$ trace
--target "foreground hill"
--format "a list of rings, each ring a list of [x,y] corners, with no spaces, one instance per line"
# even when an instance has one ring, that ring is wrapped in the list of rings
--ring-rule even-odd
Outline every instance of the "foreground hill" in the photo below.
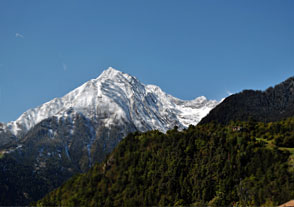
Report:
[[[158,131],[152,131],[144,133],[135,133],[128,135],[108,157],[103,163],[97,164],[86,173],[78,175],[72,178],[59,188],[50,193],[36,204],[40,206],[163,206],[190,205],[201,206],[205,205],[216,206],[242,205],[251,206],[273,206],[289,200],[294,197],[294,170],[293,163],[294,141],[291,132],[294,128],[294,119],[288,119],[284,121],[265,124],[256,122],[232,122],[226,126],[212,123],[190,127],[180,133],[176,128],[164,134]]]
[[[206,117],[201,120],[201,124],[213,121],[220,123],[228,123],[232,120],[242,120],[244,121],[250,118],[255,120],[264,122],[275,121],[281,120],[285,118],[294,116],[294,77],[292,77],[279,84],[274,87],[271,87],[264,91],[245,90],[240,93],[232,95],[224,100],[224,101],[212,110]]]

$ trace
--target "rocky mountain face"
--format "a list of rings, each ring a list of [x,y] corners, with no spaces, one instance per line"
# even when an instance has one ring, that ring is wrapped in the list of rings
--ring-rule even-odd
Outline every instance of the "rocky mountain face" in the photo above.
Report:
[[[0,201],[1,205],[24,205],[43,196],[47,192],[60,185],[67,179],[77,173],[86,171],[95,163],[103,160],[107,154],[111,152],[124,136],[131,132],[137,131],[158,130],[164,132],[176,126],[182,129],[190,125],[195,125],[213,108],[217,105],[218,101],[209,101],[203,96],[190,101],[180,100],[162,91],[159,87],[152,85],[145,85],[141,83],[134,77],[111,68],[109,68],[97,78],[89,81],[61,98],[56,98],[36,108],[28,110],[15,121],[0,126],[0,177],[8,177],[10,181],[4,179],[0,181],[0,192],[2,198],[9,198],[6,203]],[[23,176],[14,167],[19,164],[26,174],[31,174],[37,179],[23,183]],[[41,183],[45,186],[42,190],[35,191],[29,186],[36,182]],[[16,164],[7,166],[7,160],[12,160]],[[15,194],[11,197],[11,189],[15,189]],[[21,187],[15,187],[18,183],[22,183]]]
[[[4,145],[6,144],[17,140],[17,137],[8,130],[6,129],[7,127],[5,124],[1,123],[0,124],[0,146]]]
[[[191,124],[195,124],[199,122],[201,118],[207,114],[213,107],[217,105],[217,101],[209,101],[203,96],[190,101],[186,101],[178,99],[162,91],[159,87],[152,85],[145,85],[140,82],[134,77],[111,68],[109,68],[102,73],[97,79],[92,79],[76,89],[61,98],[56,98],[36,108],[28,110],[24,113],[15,121],[0,125],[2,131],[9,132],[18,137],[22,137],[33,127],[38,123],[43,120],[50,117],[64,118],[73,113],[80,113],[92,120],[100,120],[107,126],[111,125],[114,120],[131,122],[135,125],[137,129],[143,131],[151,129],[157,129],[161,131],[165,131],[176,125],[181,128],[186,127]]]
[[[233,120],[236,121],[245,121],[251,119],[258,121],[265,122],[274,121],[278,121],[282,119],[294,116],[294,77],[292,77],[274,87],[271,87],[264,91],[245,90],[240,93],[232,95],[224,100],[224,101],[212,110],[206,117],[202,119],[201,124],[206,123],[213,121],[221,123],[226,124]]]

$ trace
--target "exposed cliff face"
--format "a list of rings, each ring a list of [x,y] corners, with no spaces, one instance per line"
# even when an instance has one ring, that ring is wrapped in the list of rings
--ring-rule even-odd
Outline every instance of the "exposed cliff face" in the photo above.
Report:
[[[8,129],[7,131],[5,124],[4,124],[0,122],[0,146],[2,146],[6,144],[10,143],[16,140],[17,138],[16,136],[12,134]]]
[[[294,77],[292,77],[274,87],[271,87],[264,91],[245,90],[240,93],[232,95],[224,100],[224,101],[212,110],[200,123],[206,123],[214,121],[226,124],[232,120],[247,120],[251,118],[257,121],[267,122],[272,121],[277,121],[285,118],[294,116]]]

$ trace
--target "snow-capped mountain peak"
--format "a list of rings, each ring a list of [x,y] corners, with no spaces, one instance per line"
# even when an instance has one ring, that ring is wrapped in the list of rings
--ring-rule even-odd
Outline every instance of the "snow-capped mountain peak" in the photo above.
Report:
[[[214,107],[219,103],[216,101],[209,101],[203,96],[190,101],[181,100],[163,92],[158,86],[150,85],[145,85],[140,82],[134,77],[110,67],[102,72],[100,76],[87,82],[81,86],[70,92],[61,98],[56,98],[38,107],[29,110],[24,113],[15,121],[6,124],[6,129],[17,136],[26,132],[42,120],[54,116],[58,118],[67,117],[70,108],[70,113],[81,113],[86,117],[92,120],[98,119],[107,126],[118,122],[133,123],[138,130],[146,131],[152,129],[157,129],[161,131],[165,131],[176,125],[182,128],[186,127],[191,124],[197,124],[203,116],[204,116]]]
[[[124,73],[113,68],[114,67],[109,67],[109,68],[105,70],[99,75],[97,79],[114,79],[115,76],[119,75],[123,75]]]
[[[134,77],[110,67],[95,79],[90,80],[60,98],[56,98],[35,108],[29,110],[24,113],[15,121],[0,125],[0,154],[26,164],[32,175],[44,175],[44,183],[53,183],[55,188],[74,174],[88,171],[93,164],[103,160],[127,134],[137,131],[158,130],[165,132],[177,125],[181,130],[191,124],[196,125],[218,102],[208,100],[204,97],[199,97],[193,100],[187,101],[176,98],[164,92],[157,86],[144,84]],[[52,175],[52,171],[56,172],[58,176]]]

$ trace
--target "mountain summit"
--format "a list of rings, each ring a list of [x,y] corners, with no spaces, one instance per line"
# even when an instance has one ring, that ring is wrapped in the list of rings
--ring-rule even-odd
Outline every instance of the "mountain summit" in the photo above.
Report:
[[[40,106],[25,112],[15,121],[0,125],[0,166],[1,177],[9,179],[0,180],[0,190],[7,198],[7,202],[0,205],[27,205],[30,201],[39,199],[46,193],[57,187],[74,174],[87,171],[96,162],[101,162],[128,133],[137,131],[158,130],[164,132],[176,126],[182,129],[192,124],[194,125],[213,108],[217,105],[218,101],[210,101],[202,96],[190,101],[180,100],[164,92],[157,86],[143,84],[134,77],[109,67],[98,77],[89,81],[60,98],[56,98]],[[20,177],[18,169],[23,169]],[[22,178],[30,178],[23,182]],[[26,176],[34,174],[33,178]],[[12,195],[10,192],[15,192],[12,197],[8,197]]]
[[[16,136],[21,136],[38,123],[47,118],[54,116],[60,118],[66,117],[73,113],[81,113],[91,119],[97,117],[102,115],[104,122],[107,126],[112,124],[114,120],[132,122],[138,130],[143,131],[153,129],[157,129],[161,131],[165,131],[176,125],[182,128],[186,127],[191,124],[195,125],[219,102],[215,101],[209,101],[203,96],[190,101],[184,101],[173,97],[162,91],[159,87],[152,85],[145,85],[141,83],[134,77],[110,67],[97,78],[89,81],[61,98],[56,98],[36,108],[27,111],[21,115],[18,119],[3,126],[4,130],[10,132]]]

